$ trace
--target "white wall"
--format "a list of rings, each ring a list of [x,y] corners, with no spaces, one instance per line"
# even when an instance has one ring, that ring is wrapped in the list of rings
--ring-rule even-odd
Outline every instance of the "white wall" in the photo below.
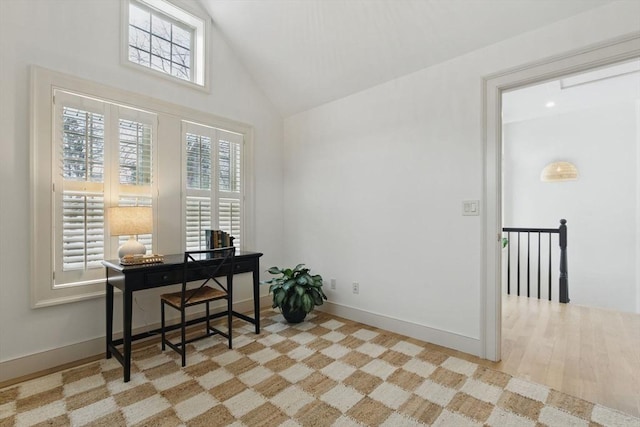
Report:
[[[482,199],[483,157],[482,77],[487,75],[639,30],[636,17],[640,14],[640,3],[623,2],[595,10],[421,71],[285,119],[285,260],[290,264],[305,262],[326,278],[337,278],[337,290],[329,292],[329,309],[438,343],[480,354],[481,294],[481,217],[462,216],[462,200]],[[360,282],[360,295],[351,294],[351,282]]]
[[[71,0],[2,0],[0,4],[0,126],[2,130],[0,168],[0,362],[84,342],[104,336],[105,327],[104,298],[39,309],[30,309],[28,280],[29,276],[29,66],[34,64],[120,89],[178,104],[251,125],[254,129],[255,176],[255,247],[247,248],[264,252],[261,265],[273,265],[281,258],[282,210],[282,119],[236,59],[214,28],[212,38],[211,93],[204,93],[149,76],[120,65],[120,0],[75,1]],[[158,322],[159,300],[154,293],[140,293],[134,306],[134,327]],[[237,297],[249,296],[249,279],[244,279],[246,289],[238,291]],[[181,242],[176,240],[171,247],[180,250]],[[160,152],[161,164],[165,161]]]
[[[636,127],[637,131],[636,138],[636,185],[638,189],[638,194],[636,200],[636,211],[638,214],[636,218],[636,274],[636,312],[640,312],[640,100],[636,104]]]
[[[609,308],[631,312],[636,312],[636,259],[637,219],[640,214],[637,209],[637,199],[640,190],[637,185],[637,125],[635,101],[609,105],[548,117],[511,123],[504,125],[504,199],[504,226],[557,228],[560,218],[567,218],[568,238],[569,293],[572,304]],[[577,181],[554,183],[541,182],[539,178],[542,167],[554,160],[569,160],[577,166],[580,175]],[[553,283],[554,301],[558,296],[558,271],[553,269]],[[554,239],[555,255],[559,252]],[[542,275],[546,279],[545,264]],[[521,251],[524,257],[524,240]],[[533,259],[532,270],[536,263]]]

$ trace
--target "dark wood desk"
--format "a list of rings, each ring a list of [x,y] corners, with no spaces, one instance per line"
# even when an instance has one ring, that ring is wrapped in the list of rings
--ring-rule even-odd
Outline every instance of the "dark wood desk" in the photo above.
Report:
[[[160,329],[132,335],[132,294],[136,291],[182,283],[184,254],[164,255],[164,262],[155,264],[126,266],[121,265],[118,260],[107,260],[103,261],[106,271],[106,358],[113,356],[124,366],[124,382],[130,381],[131,364],[131,347],[132,341],[158,334]],[[254,318],[233,311],[233,315],[254,324],[256,334],[260,333],[259,260],[263,253],[238,251],[235,256],[233,273],[221,268],[220,275],[247,273],[253,273]],[[121,289],[123,298],[123,338],[113,340],[113,312],[114,288]],[[218,317],[226,315],[226,311],[214,315]],[[202,319],[192,319],[189,324],[196,323]],[[122,352],[116,347],[120,345],[124,346]],[[233,289],[228,289],[231,294]]]

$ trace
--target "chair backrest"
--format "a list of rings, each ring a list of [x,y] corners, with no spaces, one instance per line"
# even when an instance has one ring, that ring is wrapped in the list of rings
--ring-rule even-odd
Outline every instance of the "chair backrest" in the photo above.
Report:
[[[197,291],[191,293],[187,296],[188,284],[192,282],[198,282],[199,286],[192,286],[190,290],[203,288],[206,284],[214,284],[224,291],[228,293],[228,288],[232,286],[235,252],[236,248],[232,246],[229,247],[184,252],[183,282],[182,280],[182,305],[188,304],[190,299],[197,295]],[[226,276],[227,280],[225,286],[220,282],[217,277]]]

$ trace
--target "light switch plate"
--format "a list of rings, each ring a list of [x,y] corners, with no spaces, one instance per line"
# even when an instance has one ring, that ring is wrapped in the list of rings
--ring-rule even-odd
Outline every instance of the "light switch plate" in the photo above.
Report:
[[[479,206],[479,200],[466,200],[464,201],[463,202],[463,207],[462,212],[463,216],[478,216],[480,211]]]

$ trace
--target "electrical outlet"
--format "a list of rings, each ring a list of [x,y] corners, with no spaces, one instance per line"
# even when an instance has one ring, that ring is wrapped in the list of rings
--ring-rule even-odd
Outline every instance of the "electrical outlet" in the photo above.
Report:
[[[354,294],[359,294],[359,283],[355,282],[352,285],[352,290]]]
[[[330,281],[330,289],[335,290],[336,288],[336,279],[334,278],[333,277]]]

